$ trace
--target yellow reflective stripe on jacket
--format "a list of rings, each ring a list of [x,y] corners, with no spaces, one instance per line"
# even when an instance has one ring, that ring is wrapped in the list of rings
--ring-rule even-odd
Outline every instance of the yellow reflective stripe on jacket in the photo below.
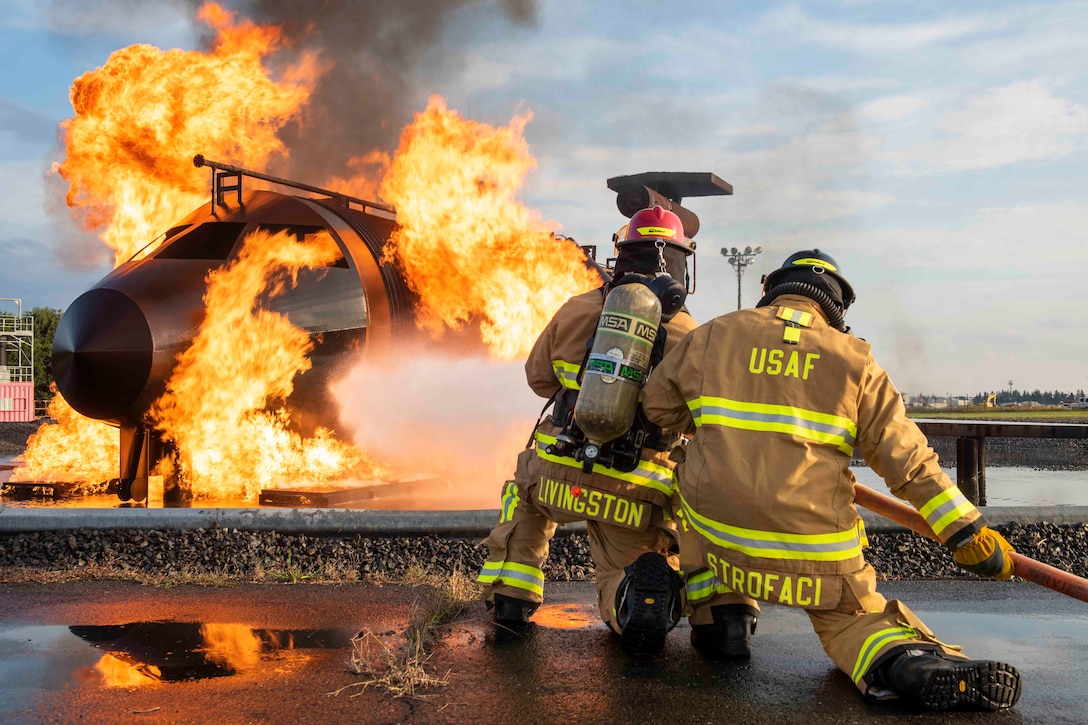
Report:
[[[712,520],[696,512],[680,494],[680,502],[687,522],[695,531],[716,545],[754,557],[773,559],[817,561],[842,561],[862,556],[863,528],[856,527],[843,531],[824,534],[801,534],[763,531],[733,526]]]
[[[843,417],[788,406],[745,402],[709,396],[703,396],[687,403],[696,426],[717,425],[747,430],[784,433],[835,446],[846,455],[852,456],[856,441],[857,429],[855,422]]]
[[[813,319],[812,313],[800,311],[789,307],[781,307],[778,312],[777,317],[786,321],[794,323],[806,328],[811,326]]]
[[[506,585],[526,590],[543,596],[544,576],[540,569],[522,564],[505,561],[495,562],[487,561],[483,566],[477,581],[482,584],[493,584],[497,582]]]
[[[578,377],[581,367],[581,363],[572,363],[560,360],[556,360],[552,362],[553,370],[559,382],[563,388],[575,390],[579,390],[580,386],[578,382]]]
[[[851,675],[853,682],[857,685],[871,667],[878,654],[885,649],[887,645],[902,642],[908,643],[917,641],[917,633],[911,627],[893,627],[876,632],[867,638],[860,649],[856,663]]]
[[[634,484],[654,489],[668,496],[673,495],[673,474],[671,469],[645,460],[640,460],[637,467],[633,471],[623,472],[597,464],[593,465],[593,473],[599,474]],[[571,457],[548,454],[545,450],[546,446],[556,442],[556,437],[537,432],[535,436],[537,454],[541,459],[567,466],[581,469],[583,464]]]
[[[933,530],[938,536],[949,525],[976,509],[955,485],[929,500],[919,511]]]
[[[499,523],[504,523],[511,520],[519,502],[519,495],[518,486],[515,481],[507,481],[501,499],[501,506]]]

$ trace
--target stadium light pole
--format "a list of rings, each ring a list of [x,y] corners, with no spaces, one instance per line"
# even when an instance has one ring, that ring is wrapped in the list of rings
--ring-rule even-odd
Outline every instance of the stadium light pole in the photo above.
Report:
[[[744,250],[739,250],[735,247],[721,249],[722,255],[727,257],[730,264],[736,271],[738,288],[737,295],[737,309],[740,310],[742,306],[741,293],[741,282],[743,273],[746,267],[752,264],[756,256],[762,252],[762,248],[757,246],[754,250],[751,246],[747,246]]]

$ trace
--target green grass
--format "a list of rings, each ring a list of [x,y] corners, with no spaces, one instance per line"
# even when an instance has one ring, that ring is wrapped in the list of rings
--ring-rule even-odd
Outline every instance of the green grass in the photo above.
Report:
[[[1088,409],[1079,409],[1075,410],[1060,408],[1040,409],[986,408],[979,406],[968,406],[952,410],[942,409],[936,410],[912,408],[907,410],[908,417],[915,418],[972,420],[1003,421],[1013,422],[1017,421],[1067,423],[1088,423]]]

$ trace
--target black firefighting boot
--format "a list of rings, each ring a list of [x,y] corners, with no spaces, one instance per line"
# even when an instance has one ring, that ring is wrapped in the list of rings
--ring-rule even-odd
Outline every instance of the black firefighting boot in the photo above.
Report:
[[[754,607],[744,604],[729,604],[711,607],[714,624],[692,626],[691,637],[692,646],[714,659],[748,659],[751,655],[751,635],[755,632],[758,619],[758,610]]]
[[[1000,662],[949,658],[940,652],[910,649],[881,666],[880,679],[893,691],[903,699],[929,710],[947,710],[963,706],[968,706],[991,711],[1011,708],[1019,699],[1021,690],[1020,675],[1013,666]]]
[[[670,568],[664,556],[652,551],[643,554],[624,570],[626,575],[617,591],[616,606],[617,623],[620,628],[621,649],[629,656],[635,659],[652,659],[661,655],[667,633],[679,622],[682,611],[681,594],[683,583],[677,573]]]
[[[487,608],[493,610],[496,623],[509,627],[523,627],[530,622],[530,617],[540,605],[528,601],[500,594],[495,594],[493,603],[487,602]]]

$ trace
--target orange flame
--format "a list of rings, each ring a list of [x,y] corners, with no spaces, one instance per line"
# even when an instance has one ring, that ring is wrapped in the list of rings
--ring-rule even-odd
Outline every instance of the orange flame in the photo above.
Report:
[[[438,97],[432,97],[427,107],[402,134],[400,145],[381,187],[382,196],[396,207],[399,226],[385,252],[403,268],[407,282],[420,297],[419,324],[437,337],[447,328],[458,330],[471,322],[478,322],[481,336],[494,358],[509,360],[526,355],[548,320],[568,297],[600,285],[600,278],[586,266],[584,254],[575,245],[555,240],[551,225],[514,198],[529,171],[536,166],[522,132],[532,115],[516,115],[507,127],[493,127],[462,118]]]
[[[211,52],[163,50],[147,45],[136,45],[114,52],[103,66],[76,79],[70,93],[75,115],[63,124],[67,158],[53,169],[69,183],[67,201],[73,215],[113,249],[115,265],[125,261],[163,231],[164,226],[184,216],[207,200],[207,172],[195,169],[190,160],[198,152],[263,169],[284,151],[276,132],[287,122],[298,119],[322,69],[314,54],[302,54],[296,64],[285,66],[279,81],[272,79],[263,62],[284,46],[279,28],[256,25],[209,1],[196,16],[217,32]],[[43,425],[24,457],[27,464],[19,474],[27,480],[103,480],[118,476],[118,430],[77,415],[57,393],[49,413],[59,422]],[[311,455],[319,456],[320,444]]]
[[[179,466],[196,497],[224,496],[255,500],[261,491],[283,481],[323,481],[349,471],[370,472],[374,467],[361,452],[332,438],[327,430],[319,429],[315,438],[305,439],[288,428],[289,412],[283,408],[269,413],[265,408],[270,401],[285,399],[292,393],[294,376],[311,368],[307,355],[314,345],[307,333],[291,324],[285,316],[253,307],[257,298],[267,290],[274,295],[285,283],[280,273],[286,269],[293,279],[299,269],[334,262],[340,251],[328,232],[321,232],[300,243],[288,232],[257,231],[247,236],[235,262],[208,275],[205,318],[191,346],[181,354],[164,396],[153,406],[150,415],[184,454]]]
[[[113,250],[116,264],[125,261],[168,225],[206,201],[207,176],[189,164],[197,151],[252,168],[268,168],[284,151],[276,132],[290,121],[297,122],[322,69],[315,55],[303,54],[273,81],[263,63],[284,46],[278,29],[256,25],[208,2],[197,16],[218,34],[208,54],[136,45],[114,53],[104,66],[77,79],[71,91],[75,117],[64,123],[67,157],[55,169],[69,184],[68,202],[75,215]],[[554,236],[555,226],[515,200],[518,191],[535,164],[523,135],[531,114],[516,115],[507,127],[494,127],[464,119],[435,97],[404,132],[394,159],[376,152],[351,160],[349,178],[333,177],[327,186],[371,198],[375,177],[386,171],[379,194],[397,207],[399,228],[386,250],[421,300],[420,324],[438,338],[447,330],[476,328],[494,360],[522,358],[551,315],[569,297],[601,283],[577,247]],[[263,236],[246,240],[243,262],[209,276],[206,319],[192,347],[181,356],[167,393],[151,411],[156,423],[184,454],[176,464],[198,498],[255,497],[261,490],[285,482],[381,477],[384,473],[358,449],[339,443],[325,430],[306,440],[289,429],[289,410],[266,411],[266,406],[291,394],[293,375],[308,368],[309,336],[278,315],[253,308],[274,270],[320,264],[318,250],[331,238],[306,244]],[[117,471],[116,431],[108,429],[110,470]],[[41,460],[51,464],[59,452],[51,447]]]
[[[413,494],[412,507],[460,509],[494,506],[495,490],[514,467],[514,455],[531,429],[538,403],[525,384],[522,367],[505,362],[525,356],[550,317],[568,297],[601,284],[578,247],[554,237],[549,225],[514,199],[534,161],[522,134],[530,115],[515,116],[508,127],[494,127],[461,118],[434,97],[405,133],[381,188],[383,197],[397,208],[398,229],[384,251],[399,264],[410,287],[420,295],[419,323],[435,337],[476,324],[491,357],[451,359],[456,350],[412,350],[400,345],[398,357],[361,360],[334,388],[342,406],[341,418],[353,428],[357,445],[380,452],[401,478],[436,475],[435,484]],[[465,387],[464,380],[486,380],[495,397],[482,401],[476,387]],[[419,440],[427,440],[426,455],[420,455]]]
[[[119,447],[119,434],[117,429],[103,423],[85,418],[72,409],[53,386],[55,395],[47,409],[47,415],[58,423],[42,425],[29,439],[23,457],[25,465],[13,471],[12,480],[24,481],[104,483],[118,475]]]
[[[162,50],[149,45],[134,45],[112,53],[105,65],[76,79],[69,94],[76,115],[63,123],[66,158],[53,169],[70,184],[66,200],[74,215],[88,230],[97,232],[114,253],[115,265],[125,261],[164,231],[164,227],[197,207],[207,199],[207,172],[196,171],[190,160],[199,152],[214,158],[228,158],[248,167],[265,168],[271,158],[284,151],[276,132],[289,121],[297,119],[322,70],[315,54],[302,54],[298,63],[283,70],[281,82],[271,78],[261,62],[283,45],[280,30],[243,19],[235,23],[233,14],[214,3],[205,3],[197,17],[218,33],[211,52]]]

